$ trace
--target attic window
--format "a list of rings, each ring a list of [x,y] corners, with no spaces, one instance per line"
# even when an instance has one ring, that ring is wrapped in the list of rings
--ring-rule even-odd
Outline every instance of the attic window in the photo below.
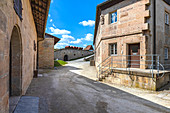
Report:
[[[22,11],[23,7],[22,9],[22,4],[21,0],[14,0],[14,9],[17,15],[19,16],[20,20],[22,20]]]
[[[117,10],[116,12],[110,13],[110,23],[116,23],[117,21]]]

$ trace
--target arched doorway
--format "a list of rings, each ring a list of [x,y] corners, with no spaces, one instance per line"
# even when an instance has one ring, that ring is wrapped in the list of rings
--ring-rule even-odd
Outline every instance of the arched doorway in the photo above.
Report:
[[[22,93],[22,44],[19,28],[16,26],[14,26],[11,37],[10,44],[10,57],[9,55],[10,60],[10,64],[9,71],[10,69],[9,78],[9,96],[20,96]]]
[[[64,57],[64,61],[68,61],[68,55],[65,55]]]

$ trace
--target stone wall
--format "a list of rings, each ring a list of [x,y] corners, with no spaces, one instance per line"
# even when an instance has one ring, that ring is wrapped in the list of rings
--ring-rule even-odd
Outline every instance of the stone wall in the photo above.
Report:
[[[100,20],[99,24],[95,43],[96,54],[95,55],[96,66],[105,59],[109,56],[109,44],[112,43],[117,43],[118,55],[128,55],[128,44],[140,43],[140,49],[141,47],[140,53],[141,55],[150,54],[151,52],[151,45],[146,46],[149,43],[151,36],[149,36],[149,32],[148,31],[150,30],[148,22],[152,23],[152,19],[148,19],[150,18],[151,11],[149,10],[150,0],[126,0],[115,5],[107,8],[107,9],[101,11],[101,15],[105,16],[104,17],[104,24],[102,25]],[[117,11],[117,22],[111,24],[109,20],[110,20],[110,13],[114,11]],[[141,66],[141,68],[146,68],[143,66]]]
[[[38,54],[39,58],[39,60],[38,58],[39,62],[39,68],[54,68],[54,38],[45,38],[44,40],[39,42],[39,56]]]
[[[21,46],[20,48],[20,52],[21,58],[20,57],[21,63],[21,70],[20,68],[21,75],[20,80],[21,78],[21,94],[24,95],[33,77],[33,73],[36,68],[36,59],[37,53],[34,49],[34,41],[37,42],[37,35],[35,26],[32,13],[30,4],[30,0],[22,0],[23,9],[22,14],[23,20],[21,21],[15,11],[13,7],[13,0],[1,0],[0,3],[0,53],[0,113],[8,113],[9,111],[9,83],[10,57],[9,58],[10,50],[10,43],[12,35],[14,28],[17,28],[17,32],[19,33],[19,38]]]
[[[156,50],[157,54],[163,55],[160,58],[161,63],[163,64],[165,63],[170,64],[170,58],[168,60],[164,60],[164,56],[163,56],[165,51],[163,50],[166,48],[168,48],[169,52],[168,50],[169,58],[170,56],[170,23],[169,26],[169,33],[165,32],[166,31],[165,28],[165,12],[169,13],[169,18],[170,16],[170,6],[162,0],[156,0],[156,7],[157,5],[156,12],[157,12],[156,15]],[[169,19],[169,24],[170,22],[170,17]]]
[[[75,59],[81,57],[82,57],[93,54],[93,51],[78,50],[76,49],[77,50],[73,49],[59,49],[61,50],[56,50],[58,51],[54,52],[54,57],[55,59],[64,60],[64,56],[67,55],[68,56],[68,60]]]
[[[165,73],[165,75],[161,78],[157,78],[155,73],[153,79],[152,76],[150,73],[146,73],[130,71],[131,72],[123,71],[114,71],[114,73],[113,73],[104,79],[103,82],[114,84],[117,84],[132,87],[145,89],[150,90],[154,90],[154,91],[158,90],[169,83],[170,79],[170,73]],[[132,74],[127,74],[130,73]],[[162,73],[161,74],[162,76]]]

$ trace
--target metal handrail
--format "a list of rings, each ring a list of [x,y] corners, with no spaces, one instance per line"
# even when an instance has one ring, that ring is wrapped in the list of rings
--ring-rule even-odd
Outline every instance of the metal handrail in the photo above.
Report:
[[[152,69],[152,77],[153,79],[154,77],[154,75],[155,71],[153,71],[155,68],[156,66],[157,68],[157,72],[159,76],[160,65],[162,67],[163,71],[162,70],[163,74],[159,77],[162,78],[165,74],[165,70],[164,66],[169,66],[170,64],[165,64],[167,63],[162,64],[160,63],[161,59],[159,62],[159,58],[162,58],[162,56],[157,54],[153,55],[152,54],[150,55],[119,55],[109,56],[98,65],[97,67],[99,67],[98,74],[97,72],[99,79],[101,75],[101,74],[107,71],[107,70],[112,69],[112,67],[116,68],[117,67],[124,68],[122,67],[127,68],[129,68],[130,71],[129,65],[129,61],[138,61],[141,63],[139,64],[135,62],[130,64],[131,65],[141,65],[150,67],[150,74]],[[127,57],[129,57],[130,56],[143,56],[138,60],[131,60],[127,59]],[[143,65],[142,61],[145,62]],[[122,57],[122,61],[121,59]],[[126,60],[125,58],[126,57]],[[109,59],[110,58],[112,59]],[[120,64],[122,65],[119,65]]]
[[[107,58],[100,63],[97,67],[98,67],[109,58],[112,56],[108,56]]]

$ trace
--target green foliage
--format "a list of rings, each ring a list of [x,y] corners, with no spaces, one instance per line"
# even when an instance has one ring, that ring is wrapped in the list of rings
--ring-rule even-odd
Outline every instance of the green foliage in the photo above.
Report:
[[[55,60],[54,63],[54,67],[62,66],[66,64],[67,64],[67,62],[60,60]]]

